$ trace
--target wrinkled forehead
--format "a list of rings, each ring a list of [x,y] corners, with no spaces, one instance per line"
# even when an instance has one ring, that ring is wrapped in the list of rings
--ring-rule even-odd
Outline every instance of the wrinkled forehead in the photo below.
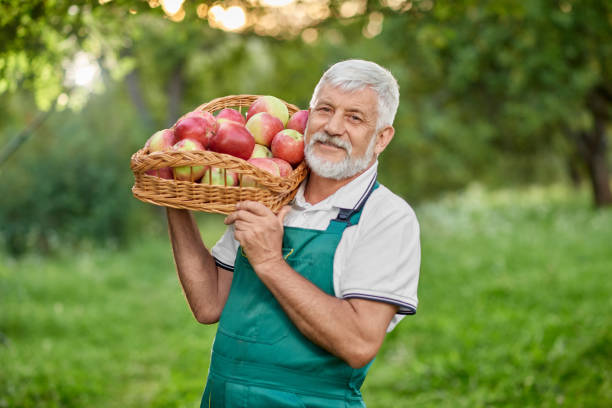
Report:
[[[318,91],[314,99],[314,107],[323,104],[327,104],[338,107],[342,107],[346,110],[357,110],[368,113],[373,115],[377,115],[378,109],[378,94],[369,86],[364,86],[354,89],[328,84],[324,84]]]

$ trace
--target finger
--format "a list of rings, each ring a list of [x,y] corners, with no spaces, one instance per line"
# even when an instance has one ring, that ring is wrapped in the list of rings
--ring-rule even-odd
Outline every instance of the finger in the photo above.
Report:
[[[234,223],[236,219],[236,215],[234,211],[233,213],[228,214],[224,220],[224,223],[225,225],[229,225]]]
[[[234,223],[238,220],[242,220],[251,222],[255,222],[257,220],[258,216],[252,213],[247,210],[237,210],[227,216],[224,222],[227,225]]]
[[[241,210],[245,210],[251,212],[256,215],[263,216],[267,216],[273,214],[271,210],[260,202],[252,201],[242,201],[237,204],[237,208]]]
[[[284,219],[291,209],[291,207],[287,205],[286,205],[282,207],[277,216],[277,218],[280,222],[282,224],[284,223]]]

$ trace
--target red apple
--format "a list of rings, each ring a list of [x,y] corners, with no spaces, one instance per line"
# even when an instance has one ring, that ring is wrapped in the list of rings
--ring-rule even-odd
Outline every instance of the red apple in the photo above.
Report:
[[[159,151],[170,150],[175,143],[176,139],[173,129],[164,129],[154,133],[147,141],[145,144],[145,147],[149,153]]]
[[[258,113],[262,112],[266,112],[278,118],[282,123],[284,127],[288,120],[289,116],[287,107],[283,101],[273,96],[262,96],[255,100],[250,106],[247,112],[247,117],[246,115],[247,122],[253,116]]]
[[[164,168],[148,170],[145,172],[146,174],[158,177],[165,179],[173,179],[173,172],[171,168],[165,167],[167,168]]]
[[[255,144],[255,146],[252,153],[250,158],[269,158],[273,157],[272,152],[266,146],[258,144]]]
[[[303,135],[304,134],[307,123],[309,112],[308,110],[299,110],[293,114],[287,123],[286,128],[289,129],[293,129],[297,131]]]
[[[246,120],[244,116],[238,111],[234,109],[228,108],[224,108],[217,114],[216,119],[219,124],[225,121],[230,121],[235,122],[244,126],[246,124]]]
[[[296,165],[302,161],[304,157],[304,140],[302,134],[293,129],[285,129],[276,134],[271,145],[271,150],[274,156],[287,161],[292,165]]]
[[[278,165],[270,158],[252,158],[247,161],[251,164],[275,176],[280,177],[280,170]],[[242,187],[254,187],[258,185],[251,176],[246,175],[242,177]]]
[[[191,139],[198,140],[206,148],[210,139],[215,132],[217,127],[217,123],[215,118],[211,113],[204,111],[193,111],[186,115],[175,124],[174,131],[178,141],[189,138]]]
[[[249,159],[253,151],[255,145],[255,141],[252,135],[245,127],[230,121],[220,124],[218,129],[209,142],[208,149],[216,152],[228,154],[241,158],[245,160]]]
[[[145,148],[148,153],[162,151],[170,150],[175,143],[176,140],[173,129],[164,129],[153,134],[147,141],[145,145]],[[162,169],[149,170],[145,172],[147,174],[167,179],[173,179],[171,168],[160,168]]]
[[[238,175],[234,172],[220,168],[213,167],[209,167],[204,174],[201,181],[202,184],[218,185],[227,186],[234,186],[238,184],[239,180]]]
[[[173,168],[174,177],[176,180],[191,181],[196,181],[200,179],[205,172],[207,166],[182,166]],[[200,141],[192,139],[182,139],[173,146],[173,150],[189,152],[188,151],[206,150]]]
[[[256,143],[261,145],[270,146],[273,138],[277,133],[284,129],[283,123],[277,118],[266,112],[261,112],[252,116],[246,123],[246,128],[250,131],[254,138]]]
[[[280,172],[280,176],[284,178],[289,177],[293,170],[292,166],[286,161],[282,159],[278,158],[272,157],[272,160],[278,165]]]

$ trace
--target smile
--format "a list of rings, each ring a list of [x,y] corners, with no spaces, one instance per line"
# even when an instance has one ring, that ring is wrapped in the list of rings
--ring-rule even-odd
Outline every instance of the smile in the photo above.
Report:
[[[337,150],[342,150],[346,151],[347,150],[343,147],[330,143],[319,141],[316,142],[316,144],[324,147],[325,148]]]

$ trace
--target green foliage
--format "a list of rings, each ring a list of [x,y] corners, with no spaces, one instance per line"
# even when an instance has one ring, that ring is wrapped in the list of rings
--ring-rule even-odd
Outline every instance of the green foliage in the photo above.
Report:
[[[477,185],[465,193],[416,208],[421,221],[423,260],[419,294],[420,306],[416,316],[403,324],[402,331],[392,333],[381,356],[373,367],[381,375],[371,377],[364,392],[376,406],[468,407],[502,406],[513,407],[550,407],[562,404],[567,406],[604,407],[612,401],[612,371],[607,363],[612,355],[608,295],[610,285],[607,276],[612,265],[606,242],[610,237],[612,215],[610,211],[598,213],[584,208],[585,196],[571,197],[572,192],[562,189],[531,189],[518,195],[510,190],[489,194]]]
[[[416,207],[422,234],[422,265],[417,316],[408,317],[387,337],[362,390],[368,407],[554,407],[608,407],[612,402],[611,340],[610,269],[609,243],[612,238],[612,212],[588,209],[588,196],[559,188],[488,192],[475,185],[469,191]],[[98,249],[73,253],[68,247],[52,259],[29,255],[18,260],[2,257],[0,264],[0,388],[0,407],[96,407],[125,406],[184,407],[197,405],[203,389],[215,327],[199,325],[191,315],[179,288],[163,223],[158,222],[152,234],[119,250]],[[223,232],[222,217],[203,215],[198,220],[207,245],[211,245]]]
[[[20,151],[2,167],[2,177],[12,182],[0,184],[0,194],[3,198],[0,205],[0,242],[13,254],[20,254],[33,248],[45,252],[68,244],[77,245],[85,241],[116,245],[127,239],[132,229],[137,229],[138,210],[143,211],[143,206],[137,206],[130,192],[132,177],[129,167],[129,156],[148,138],[136,122],[125,122],[113,120],[114,116],[120,117],[125,106],[117,105],[110,107],[105,105],[114,98],[108,93],[107,99],[101,98],[90,104],[80,117],[69,111],[59,112],[40,128],[24,150]]]
[[[401,100],[395,123],[396,136],[380,161],[380,180],[413,203],[463,188],[474,180],[490,186],[554,183],[567,180],[568,162],[576,162],[576,147],[566,134],[592,129],[595,123],[586,100],[595,87],[611,84],[612,51],[609,30],[610,4],[593,0],[585,2],[517,1],[477,3],[470,1],[440,2],[412,2],[410,10],[396,12],[370,1],[366,12],[349,19],[330,18],[317,27],[318,40],[308,44],[299,37],[281,40],[256,36],[252,33],[234,34],[213,29],[195,15],[195,3],[189,3],[187,17],[177,24],[164,17],[160,8],[150,8],[148,3],[117,0],[109,3],[35,0],[3,2],[0,17],[0,94],[4,95],[0,111],[0,149],[33,120],[34,105],[45,111],[56,101],[58,109],[72,109],[57,113],[0,170],[10,182],[0,186],[0,193],[8,199],[0,201],[0,242],[16,253],[31,248],[52,248],[65,240],[121,241],[138,222],[136,217],[153,209],[130,198],[129,157],[153,131],[170,126],[180,115],[218,96],[243,93],[273,94],[306,109],[314,86],[325,68],[343,58],[367,58],[388,66],[400,82]],[[67,69],[81,51],[92,57],[102,71],[96,83],[84,87],[66,82]],[[364,38],[363,31],[371,22],[372,11],[382,12],[382,32],[372,38]],[[341,10],[341,2],[332,2],[333,10]],[[578,166],[578,174],[586,174],[585,168]]]

